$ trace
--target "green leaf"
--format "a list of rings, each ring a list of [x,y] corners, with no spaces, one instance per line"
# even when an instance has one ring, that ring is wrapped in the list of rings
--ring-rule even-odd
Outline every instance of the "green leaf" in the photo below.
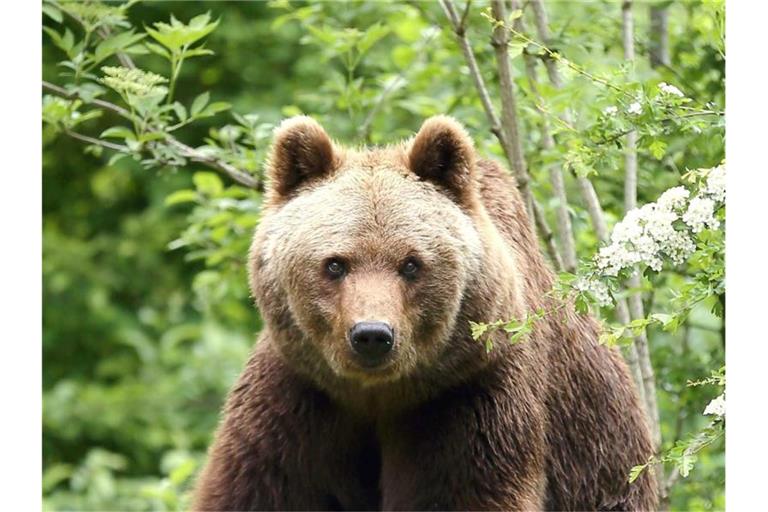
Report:
[[[488,329],[490,325],[483,323],[477,323],[470,320],[471,335],[474,340],[478,340]]]
[[[679,321],[679,317],[676,315],[658,313],[650,315],[650,318],[654,321],[660,323],[665,331],[674,331],[678,327]]]
[[[180,122],[183,122],[187,120],[187,112],[185,106],[176,100],[171,106]]]
[[[198,191],[206,195],[213,197],[218,196],[223,190],[223,185],[219,176],[211,172],[196,172],[193,177],[193,181]]]
[[[199,117],[209,117],[214,115],[219,112],[227,110],[232,106],[226,102],[213,102],[204,109],[199,113]]]
[[[508,54],[510,59],[513,59],[521,55],[523,51],[527,44],[523,42],[513,42],[508,43]]]
[[[206,91],[195,98],[191,106],[190,112],[192,117],[194,117],[203,110],[204,107],[208,104],[210,96],[209,92]]]
[[[600,333],[598,341],[600,345],[604,345],[608,347],[614,347],[617,343],[617,337],[614,333],[609,331],[605,331]]]
[[[629,474],[628,482],[631,483],[635,482],[646,468],[647,468],[648,464],[637,465],[632,467]]]
[[[186,57],[190,57],[208,55],[214,55],[215,53],[211,50],[200,47],[202,48],[197,48],[185,51],[183,54]]]
[[[172,52],[179,52],[184,48],[189,48],[189,46],[206,36],[218,26],[219,20],[209,23],[210,17],[210,13],[206,13],[195,17],[190,20],[189,24],[184,24],[179,21],[172,15],[170,23],[158,22],[154,23],[154,28],[145,27],[146,32],[154,39]]]
[[[197,201],[199,198],[198,192],[194,190],[186,189],[182,189],[174,192],[166,197],[164,202],[166,206],[170,206],[178,204]]]
[[[652,141],[648,148],[654,158],[658,160],[662,159],[666,152],[667,144],[658,139]]]
[[[107,129],[103,131],[100,135],[101,138],[114,138],[131,139],[135,139],[134,131],[126,127],[120,126],[115,126]]]
[[[152,52],[161,56],[169,60],[170,60],[171,56],[169,52],[166,49],[159,45],[151,42],[146,42],[145,47]]]
[[[675,462],[680,475],[684,478],[688,476],[696,461],[696,457],[695,455],[684,452]]]
[[[43,3],[42,9],[43,13],[50,17],[55,21],[59,23],[63,22],[63,15],[61,11],[54,5],[50,3]]]
[[[135,34],[133,30],[126,32],[122,32],[103,41],[97,46],[94,52],[94,62],[99,63],[110,56],[125,49],[143,39],[146,35],[141,33]]]
[[[51,38],[54,44],[68,55],[69,58],[75,58],[74,43],[74,36],[68,28],[65,28],[64,32],[60,34],[56,31],[48,27],[43,27],[43,29]]]
[[[165,139],[166,135],[163,131],[155,131],[141,134],[139,138],[139,142],[148,142],[156,140],[160,140]]]
[[[197,467],[197,462],[193,459],[189,459],[171,471],[169,475],[170,480],[174,485],[178,486],[182,484],[193,475]]]
[[[387,35],[390,33],[390,29],[380,23],[377,23],[368,28],[356,45],[359,52],[362,54],[366,53],[370,48]]]
[[[120,152],[116,152],[118,153],[113,154],[111,158],[109,160],[107,164],[108,167],[110,167],[120,160],[128,156],[126,153]]]

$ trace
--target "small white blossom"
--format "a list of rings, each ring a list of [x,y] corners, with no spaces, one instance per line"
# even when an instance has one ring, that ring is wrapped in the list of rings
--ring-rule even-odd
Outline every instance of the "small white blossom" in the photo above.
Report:
[[[691,228],[694,233],[698,233],[706,227],[713,229],[719,227],[719,222],[714,216],[715,204],[712,199],[704,197],[694,197],[691,201],[686,212],[681,219]]]
[[[722,166],[718,166],[710,171],[707,177],[706,185],[704,189],[704,193],[712,197],[712,199],[718,202],[723,202],[725,198],[726,181],[725,168]]]
[[[601,281],[594,279],[588,279],[581,277],[573,283],[574,288],[580,291],[590,293],[600,306],[607,306],[613,303],[607,286],[607,285]]]
[[[660,196],[656,203],[659,208],[670,211],[675,211],[681,209],[685,204],[691,193],[684,186],[678,186],[667,190]]]
[[[597,258],[597,265],[604,276],[614,277],[623,269],[631,266],[640,261],[635,253],[628,250],[623,245],[614,243],[600,249]]]
[[[722,418],[725,414],[725,398],[724,394],[722,394],[714,399],[708,404],[703,413],[705,415],[714,415]]]
[[[679,97],[684,97],[684,95],[680,89],[673,85],[668,84],[664,82],[660,82],[659,87],[660,91],[664,93],[669,95],[673,95]]]
[[[633,209],[626,214],[624,219],[618,223],[616,225],[611,235],[611,239],[613,243],[629,242],[633,241],[641,235],[643,231],[640,221],[642,220],[642,211],[639,209]]]
[[[615,106],[608,106],[603,109],[602,113],[606,116],[613,116],[617,114],[619,109]]]
[[[627,112],[634,115],[638,115],[642,113],[642,107],[640,103],[636,101],[629,105]]]
[[[696,249],[696,244],[687,233],[681,231],[677,231],[670,239],[667,246],[665,248],[665,253],[671,258],[673,265],[680,265],[684,263]]]

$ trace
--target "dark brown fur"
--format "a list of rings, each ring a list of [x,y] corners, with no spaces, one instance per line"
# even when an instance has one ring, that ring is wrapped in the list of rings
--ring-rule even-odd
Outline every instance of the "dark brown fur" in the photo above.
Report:
[[[630,485],[626,479],[631,466],[645,461],[652,451],[644,415],[620,353],[597,343],[597,323],[565,306],[538,323],[528,341],[510,346],[498,332],[490,355],[469,336],[468,322],[517,317],[539,307],[554,308],[546,297],[554,278],[544,262],[514,182],[496,162],[476,161],[470,139],[455,121],[442,117],[428,120],[414,140],[392,148],[355,152],[336,147],[315,122],[301,117],[278,130],[270,166],[272,179],[267,209],[252,250],[252,286],[266,325],[243,374],[231,392],[207,464],[196,486],[195,510],[301,509],[306,510],[536,510],[650,510],[656,507],[655,487],[649,474]],[[364,373],[349,361],[343,335],[350,323],[371,316],[386,318],[402,335],[393,364],[379,374]],[[314,247],[341,252],[347,237],[354,237],[355,254],[364,254],[343,285],[325,282],[314,269]],[[420,284],[406,284],[387,268],[412,249],[408,242],[422,243],[427,275]],[[469,234],[446,224],[466,217],[474,227]],[[362,210],[361,220],[338,224],[337,215]],[[289,215],[292,200],[314,194],[316,198]],[[335,187],[365,188],[364,195],[339,194]]]

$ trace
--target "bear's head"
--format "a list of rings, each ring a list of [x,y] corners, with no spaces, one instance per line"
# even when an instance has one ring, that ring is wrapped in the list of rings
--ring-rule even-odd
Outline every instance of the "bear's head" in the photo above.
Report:
[[[312,376],[324,375],[369,386],[391,382],[433,366],[451,350],[455,351],[455,338],[469,339],[470,327],[462,312],[471,301],[471,293],[484,285],[477,279],[494,272],[487,263],[489,220],[481,203],[474,146],[463,127],[450,117],[439,116],[428,119],[413,139],[393,147],[358,150],[345,149],[334,143],[316,121],[303,116],[289,119],[276,130],[269,160],[266,207],[252,244],[250,269],[252,292],[280,351],[296,369]],[[471,341],[472,357],[484,357],[481,344]]]

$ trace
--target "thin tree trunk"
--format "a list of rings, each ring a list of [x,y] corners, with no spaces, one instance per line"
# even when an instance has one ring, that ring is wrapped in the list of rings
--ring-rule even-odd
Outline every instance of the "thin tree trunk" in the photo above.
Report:
[[[650,42],[649,55],[650,65],[654,68],[661,66],[668,67],[670,64],[669,41],[668,36],[668,10],[669,4],[655,4],[650,6],[649,15],[650,13]]]
[[[580,194],[588,213],[595,232],[600,242],[606,244],[609,240],[609,234],[604,212],[592,182],[586,177],[576,176]],[[645,387],[641,371],[637,347],[637,338],[635,342],[625,349],[624,355],[637,387],[638,394],[647,410],[648,404],[645,399]],[[549,46],[550,41],[549,24],[545,6],[543,0],[531,0],[538,36],[545,45]],[[562,87],[562,79],[556,62],[548,58],[544,60],[550,82],[557,88]],[[621,298],[616,301],[616,315],[619,322],[625,325],[630,322],[629,308],[625,299]],[[572,125],[570,112],[566,111],[563,116],[567,123]]]
[[[515,93],[516,88],[513,80],[508,51],[509,33],[504,23],[506,19],[506,10],[504,4],[501,0],[492,0],[491,7],[494,18],[498,23],[494,28],[492,35],[491,43],[495,51],[499,74],[500,87],[502,128],[505,136],[509,141],[512,154],[511,164],[516,175],[526,176],[525,180],[521,185],[526,191],[526,195],[530,195],[528,174],[520,134]]]
[[[491,101],[487,88],[480,72],[470,43],[466,35],[466,11],[462,17],[457,12],[452,0],[438,0],[451,24],[465,58],[491,127],[491,131],[498,139],[514,173],[518,187],[522,195],[531,217],[535,223],[534,226],[545,243],[549,257],[556,270],[563,269],[562,260],[554,242],[554,236],[548,224],[542,208],[535,200],[530,189],[530,180],[522,153],[521,145],[519,150],[514,146],[521,143],[519,137],[514,141],[510,136],[517,135],[517,127],[511,130],[509,126],[502,125]]]
[[[557,230],[563,261],[564,269],[569,272],[575,272],[577,265],[577,258],[572,224],[569,212],[569,204],[566,192],[562,166],[558,163],[554,163],[549,166],[548,172],[554,195],[559,200],[555,210],[557,221]],[[540,114],[540,123],[543,148],[550,153],[555,147],[555,141],[552,135],[546,113],[542,111],[541,106],[543,99],[539,91],[535,57],[525,52],[523,55],[527,77],[532,92],[534,96],[537,110]],[[522,33],[526,32],[522,15],[514,21],[516,31]],[[518,0],[512,0],[509,5],[513,9],[521,9]],[[506,19],[505,13],[500,12],[493,15],[498,19]],[[509,33],[505,29],[505,34]]]
[[[635,340],[645,394],[646,406],[651,424],[651,430],[655,453],[661,448],[661,434],[659,413],[657,403],[655,377],[651,361],[647,336],[644,330]],[[625,211],[627,212],[637,207],[637,132],[633,130],[627,134],[625,144]],[[635,59],[633,5],[632,0],[625,0],[622,4],[622,36],[624,51],[624,58],[633,65]],[[635,268],[629,280],[630,293],[628,299],[631,319],[644,319],[645,315],[641,294],[638,290],[641,284],[640,272]],[[655,474],[660,495],[665,493],[663,470],[660,466]]]

